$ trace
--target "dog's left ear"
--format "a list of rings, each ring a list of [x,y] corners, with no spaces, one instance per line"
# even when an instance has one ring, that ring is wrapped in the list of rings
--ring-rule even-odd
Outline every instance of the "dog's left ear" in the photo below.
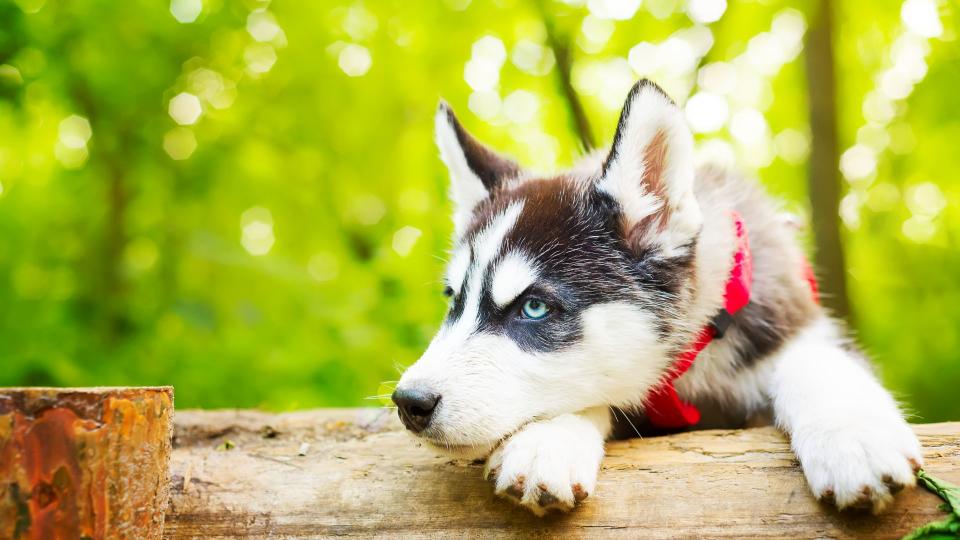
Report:
[[[498,154],[478,141],[465,130],[456,117],[452,109],[442,100],[438,107],[435,118],[435,135],[441,158],[448,168],[451,178],[450,195],[455,207],[453,218],[457,237],[461,236],[469,224],[472,211],[483,200],[505,179],[516,177],[522,169],[515,162]]]
[[[596,186],[618,203],[622,216],[623,232],[629,246],[636,249],[655,243],[664,253],[673,253],[687,245],[696,237],[702,224],[702,217],[694,193],[693,138],[681,111],[657,84],[642,79],[630,91],[620,117],[613,145],[604,163],[601,177]]]

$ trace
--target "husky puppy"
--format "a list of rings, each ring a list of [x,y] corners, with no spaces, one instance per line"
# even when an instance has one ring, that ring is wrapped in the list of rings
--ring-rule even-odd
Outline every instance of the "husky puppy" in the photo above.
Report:
[[[426,443],[461,457],[487,458],[485,473],[499,494],[541,515],[552,509],[569,510],[593,492],[616,407],[642,413],[649,393],[666,377],[676,360],[724,305],[724,287],[730,275],[738,242],[732,212],[738,212],[746,229],[753,261],[753,280],[749,303],[734,315],[722,338],[712,341],[674,385],[679,396],[704,412],[700,427],[742,427],[751,417],[768,416],[788,435],[814,495],[842,508],[855,507],[881,511],[902,487],[915,485],[914,474],[922,462],[920,445],[890,394],[879,384],[868,363],[811,294],[802,253],[792,227],[758,186],[717,168],[694,169],[692,136],[680,110],[658,86],[644,79],[629,91],[610,152],[589,156],[571,170],[548,176],[533,174],[481,144],[465,131],[448,106],[442,102],[435,117],[436,141],[451,178],[455,242],[445,279],[450,308],[440,330],[420,359],[403,374],[393,397],[404,425]]]

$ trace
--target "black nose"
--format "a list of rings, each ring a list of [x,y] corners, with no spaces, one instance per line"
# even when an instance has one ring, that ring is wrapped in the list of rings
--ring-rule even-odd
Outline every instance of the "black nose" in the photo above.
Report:
[[[439,395],[415,389],[397,389],[392,395],[392,399],[397,406],[400,418],[407,429],[415,433],[423,431],[428,425],[440,399]]]

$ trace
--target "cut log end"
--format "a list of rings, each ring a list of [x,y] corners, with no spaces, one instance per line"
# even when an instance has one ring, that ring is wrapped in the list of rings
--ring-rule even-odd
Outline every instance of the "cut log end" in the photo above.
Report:
[[[0,538],[109,538],[120,537],[161,538],[165,507],[168,496],[173,410],[173,389],[169,387],[150,388],[101,388],[79,389],[35,388],[0,388]]]

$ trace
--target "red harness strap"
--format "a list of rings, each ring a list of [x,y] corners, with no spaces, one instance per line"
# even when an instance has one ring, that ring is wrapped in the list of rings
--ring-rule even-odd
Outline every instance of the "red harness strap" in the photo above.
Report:
[[[711,323],[702,329],[692,346],[680,355],[672,369],[647,397],[644,410],[647,418],[654,427],[669,429],[675,429],[692,426],[700,421],[700,412],[695,406],[680,399],[674,386],[674,381],[685,373],[702,350],[716,337],[720,337],[731,322],[732,316],[749,302],[752,279],[752,259],[745,227],[741,216],[736,212],[731,212],[735,227],[737,245],[730,277],[726,284],[724,298],[724,308]],[[813,279],[811,270],[808,279]]]
[[[673,368],[649,394],[645,404],[645,414],[652,425],[658,428],[669,429],[677,429],[693,426],[700,421],[700,412],[695,406],[680,399],[674,387],[674,382],[688,370],[700,352],[715,338],[722,338],[724,332],[732,321],[732,316],[749,303],[752,280],[752,259],[745,227],[741,216],[736,212],[731,212],[734,221],[737,245],[730,277],[726,284],[724,299],[724,307],[711,323],[702,329],[694,343],[688,350],[681,354]],[[814,301],[819,302],[819,291],[814,271],[808,260],[804,259],[804,278],[809,284]]]

